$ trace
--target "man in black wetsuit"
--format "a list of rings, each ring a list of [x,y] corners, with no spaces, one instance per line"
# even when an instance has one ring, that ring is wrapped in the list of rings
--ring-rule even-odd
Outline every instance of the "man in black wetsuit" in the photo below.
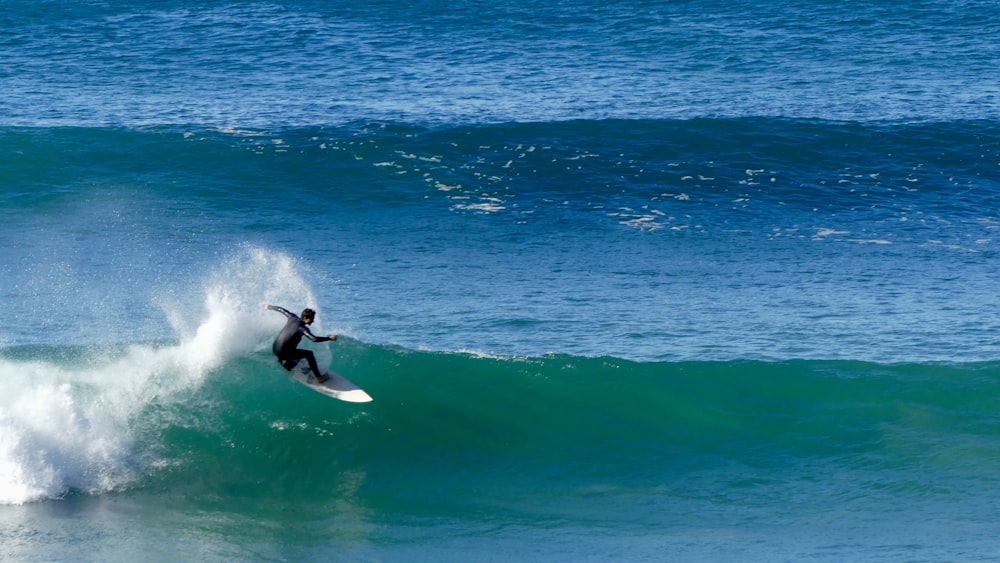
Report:
[[[326,381],[330,376],[326,373],[321,373],[317,365],[313,352],[296,348],[304,336],[314,342],[336,341],[336,334],[328,337],[318,337],[313,335],[308,327],[315,320],[315,311],[307,308],[302,311],[301,318],[282,307],[266,304],[262,304],[265,309],[278,311],[285,315],[288,320],[283,328],[274,341],[272,349],[282,367],[289,371],[295,366],[298,360],[306,359],[318,383]]]

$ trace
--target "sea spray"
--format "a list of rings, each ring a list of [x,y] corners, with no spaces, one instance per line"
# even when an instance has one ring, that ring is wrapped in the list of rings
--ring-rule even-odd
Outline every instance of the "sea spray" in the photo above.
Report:
[[[159,299],[178,337],[174,342],[132,343],[117,351],[103,347],[26,349],[0,358],[0,490],[0,504],[19,504],[40,499],[60,497],[74,491],[97,493],[126,487],[161,459],[148,455],[158,448],[145,443],[140,453],[135,446],[139,434],[169,423],[148,418],[151,413],[169,417],[168,404],[188,398],[216,370],[234,358],[245,356],[261,348],[281,321],[260,310],[259,304],[267,299],[316,306],[314,297],[289,256],[247,247],[210,274],[201,287],[202,305],[195,307]]]
[[[262,303],[286,303],[289,308],[304,307],[320,308],[311,290],[299,270],[303,268],[286,254],[246,245],[209,274],[199,290],[190,293],[202,297],[202,316],[193,318],[191,312],[198,307],[186,302],[161,298],[160,302],[175,332],[181,336],[182,357],[187,358],[202,370],[215,368],[234,356],[243,355],[257,348],[281,326],[281,318],[261,311]]]

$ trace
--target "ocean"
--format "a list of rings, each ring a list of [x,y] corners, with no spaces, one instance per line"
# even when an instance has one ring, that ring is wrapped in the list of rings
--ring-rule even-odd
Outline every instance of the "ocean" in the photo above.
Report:
[[[147,0],[0,1],[0,561],[990,561],[1000,557],[1000,99],[1000,4],[985,1],[831,2],[567,0],[544,3]],[[338,334],[337,342],[304,345],[375,398],[365,405],[333,401],[287,379],[269,351],[284,318],[261,303],[317,310],[316,334]]]

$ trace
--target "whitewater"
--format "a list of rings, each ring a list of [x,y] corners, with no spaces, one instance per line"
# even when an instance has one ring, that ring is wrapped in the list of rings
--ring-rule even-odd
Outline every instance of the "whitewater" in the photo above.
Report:
[[[5,394],[0,408],[1,466],[0,502],[17,504],[47,498],[58,498],[70,491],[100,493],[122,488],[149,469],[165,461],[135,455],[136,441],[147,423],[140,418],[152,406],[162,407],[190,398],[207,377],[227,363],[259,349],[276,328],[274,320],[252,313],[248,301],[259,297],[317,304],[286,256],[271,257],[256,249],[216,274],[226,281],[206,284],[203,307],[194,311],[163,303],[163,312],[177,335],[174,342],[157,343],[127,342],[88,346],[33,347],[17,348],[0,360]]]

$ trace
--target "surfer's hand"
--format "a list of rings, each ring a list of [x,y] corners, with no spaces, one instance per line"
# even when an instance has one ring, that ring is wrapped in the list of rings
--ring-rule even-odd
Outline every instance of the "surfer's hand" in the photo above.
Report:
[[[267,310],[268,306],[268,303],[265,302],[261,304],[261,308],[264,310]]]
[[[329,337],[330,341],[335,341],[337,340],[337,336],[335,335],[330,335]]]

